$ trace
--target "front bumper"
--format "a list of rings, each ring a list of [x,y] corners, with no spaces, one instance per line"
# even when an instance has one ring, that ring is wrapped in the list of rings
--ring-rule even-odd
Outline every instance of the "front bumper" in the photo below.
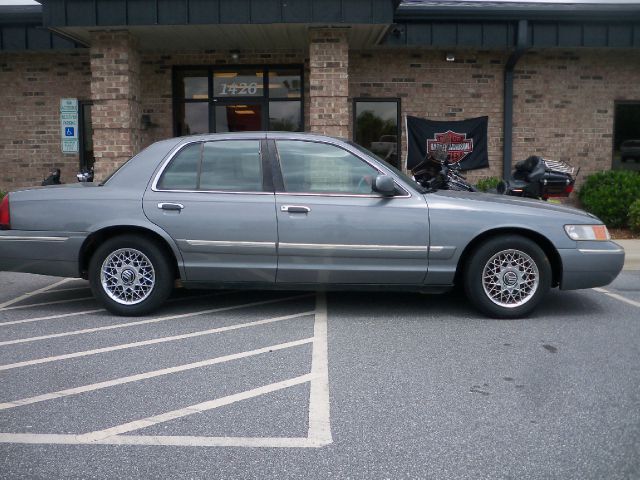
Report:
[[[559,249],[562,265],[562,275],[560,286],[561,290],[568,290],[588,288],[603,286],[612,282],[623,268],[625,256],[624,249],[617,244],[611,241],[604,242],[600,241],[577,241],[575,249]]]
[[[68,277],[79,277],[79,255],[81,247],[87,235],[83,233],[73,232],[51,232],[9,230],[0,232],[0,271],[9,271]]]

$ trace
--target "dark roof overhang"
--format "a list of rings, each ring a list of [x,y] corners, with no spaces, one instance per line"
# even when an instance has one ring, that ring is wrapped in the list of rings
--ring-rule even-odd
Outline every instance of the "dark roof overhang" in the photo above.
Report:
[[[473,20],[494,21],[498,20],[515,21],[521,20],[538,21],[593,21],[624,22],[640,20],[640,3],[619,3],[602,1],[601,3],[561,2],[551,4],[540,2],[510,2],[431,0],[403,0],[396,10],[395,18],[396,22],[414,22],[440,20]]]

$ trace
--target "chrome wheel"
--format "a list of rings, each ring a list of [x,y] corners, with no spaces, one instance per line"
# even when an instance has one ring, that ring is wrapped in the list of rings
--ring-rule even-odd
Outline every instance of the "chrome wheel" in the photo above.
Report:
[[[151,294],[156,282],[154,267],[148,257],[140,251],[132,248],[123,248],[114,251],[107,256],[101,266],[100,277],[101,283],[105,293],[116,302],[123,305],[134,305],[143,301]]]
[[[534,295],[538,288],[540,278],[538,267],[533,259],[523,251],[512,249],[499,251],[487,261],[482,272],[482,284],[487,297],[495,304],[501,307],[514,308],[527,303]]]

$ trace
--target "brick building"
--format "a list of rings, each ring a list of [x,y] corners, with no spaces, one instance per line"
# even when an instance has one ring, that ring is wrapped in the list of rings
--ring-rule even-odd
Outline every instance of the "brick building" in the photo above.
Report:
[[[516,160],[535,154],[565,160],[580,168],[582,179],[591,172],[613,168],[640,169],[640,158],[634,157],[628,140],[640,139],[640,5],[605,2],[564,4],[496,2],[359,0],[42,0],[42,7],[0,7],[0,191],[38,184],[52,167],[61,167],[63,181],[74,182],[76,171],[94,163],[98,180],[151,142],[174,135],[231,130],[305,130],[350,138],[387,156],[388,160],[402,167],[406,152],[404,115],[441,120],[488,116],[489,169],[473,171],[471,178],[504,175]],[[60,99],[77,99],[78,124],[63,154]]]

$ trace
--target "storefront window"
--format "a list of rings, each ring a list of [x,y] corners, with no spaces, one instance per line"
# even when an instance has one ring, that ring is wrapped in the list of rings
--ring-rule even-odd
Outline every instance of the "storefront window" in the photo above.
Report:
[[[615,104],[614,136],[613,169],[623,169],[640,171],[640,102],[621,102]]]
[[[384,160],[400,169],[399,155],[400,145],[399,114],[400,110],[399,99],[370,99],[354,99],[354,141],[377,155]]]
[[[175,67],[174,72],[174,131],[177,136],[214,132],[274,130],[303,131],[303,80],[301,67],[284,67],[259,66],[235,68],[223,67]]]
[[[280,131],[303,131],[300,103],[299,101],[273,101],[269,103],[269,130]]]

